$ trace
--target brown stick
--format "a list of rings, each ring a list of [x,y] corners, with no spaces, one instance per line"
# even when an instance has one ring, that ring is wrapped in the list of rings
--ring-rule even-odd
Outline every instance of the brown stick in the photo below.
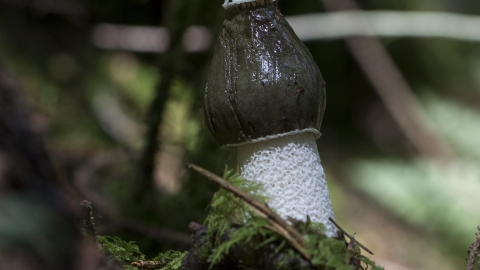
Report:
[[[250,206],[253,211],[260,216],[267,219],[270,222],[272,229],[287,239],[294,248],[306,259],[310,261],[312,257],[306,251],[306,243],[304,238],[298,231],[288,224],[279,216],[271,210],[268,206],[236,187],[232,185],[222,178],[216,175],[211,172],[193,164],[189,164],[188,167],[203,175],[208,179],[216,183],[239,198],[243,200],[246,204]]]
[[[330,221],[340,230],[341,230],[344,235],[348,237],[351,241],[355,241],[356,245],[357,244],[366,251],[372,255],[374,255],[372,251],[371,251],[362,244],[355,239],[354,238],[354,237],[350,235],[342,228],[330,217],[329,216],[329,221]]]
[[[473,270],[475,265],[476,257],[479,259],[477,262],[480,268],[480,254],[479,250],[480,246],[480,227],[478,227],[478,233],[477,231],[475,240],[470,247],[469,253],[469,257],[467,263],[467,270]]]
[[[140,260],[140,261],[131,263],[134,266],[138,268],[136,269],[160,269],[164,267],[168,264],[168,261],[162,260],[164,261],[144,261]]]

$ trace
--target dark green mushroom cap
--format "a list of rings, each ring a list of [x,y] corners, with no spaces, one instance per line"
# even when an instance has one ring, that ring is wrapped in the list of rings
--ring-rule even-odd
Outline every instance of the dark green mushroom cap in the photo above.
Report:
[[[318,135],[325,108],[326,99],[325,86],[321,73],[309,51],[296,35],[273,2],[262,0],[227,6],[225,19],[212,61],[205,93],[205,105],[204,110],[205,122],[218,143],[222,146],[232,146],[282,134],[305,130],[314,131]]]

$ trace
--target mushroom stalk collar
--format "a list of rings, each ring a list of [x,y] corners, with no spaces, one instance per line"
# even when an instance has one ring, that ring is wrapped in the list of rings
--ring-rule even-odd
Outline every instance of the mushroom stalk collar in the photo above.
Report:
[[[291,217],[298,220],[305,220],[308,215],[313,222],[323,223],[326,227],[326,234],[331,237],[335,236],[336,232],[334,225],[328,221],[329,216],[333,218],[333,211],[324,172],[313,133],[305,132],[300,134],[290,135],[256,143],[243,145],[238,147],[238,162],[241,175],[245,178],[262,184],[265,190],[265,195],[271,199],[268,203],[283,218]]]

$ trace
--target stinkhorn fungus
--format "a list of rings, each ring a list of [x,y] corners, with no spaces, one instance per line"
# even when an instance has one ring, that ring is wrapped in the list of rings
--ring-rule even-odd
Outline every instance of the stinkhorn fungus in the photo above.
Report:
[[[335,236],[335,227],[328,220],[333,214],[329,193],[315,140],[321,136],[319,131],[325,108],[326,97],[325,84],[319,69],[305,45],[301,42],[280,12],[274,0],[227,0],[224,5],[226,12],[223,28],[213,57],[205,93],[205,120],[209,129],[218,143],[224,148],[237,148],[240,174],[247,179],[263,184],[266,194],[271,200],[269,204],[283,218],[291,217],[300,220],[306,220],[308,215],[312,221],[324,223],[327,236]]]

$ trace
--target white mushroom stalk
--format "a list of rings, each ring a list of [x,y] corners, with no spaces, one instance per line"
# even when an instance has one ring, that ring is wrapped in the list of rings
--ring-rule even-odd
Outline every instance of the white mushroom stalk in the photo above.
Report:
[[[227,0],[224,4],[226,15],[221,34],[213,57],[205,93],[205,122],[217,142],[224,148],[237,149],[240,174],[247,179],[263,184],[265,195],[271,199],[268,203],[284,219],[292,218],[305,221],[309,217],[311,221],[324,223],[327,236],[334,236],[336,232],[334,226],[328,219],[333,217],[331,202],[324,173],[315,141],[320,137],[320,128],[326,103],[325,85],[321,73],[307,48],[297,37],[278,9],[275,0]]]
[[[333,212],[327,184],[317,147],[314,134],[309,132],[304,132],[297,134],[284,136],[274,139],[238,146],[238,162],[241,175],[245,178],[262,184],[265,190],[265,195],[272,200],[267,203],[283,218],[290,217],[299,220],[305,220],[308,215],[312,221],[323,223],[326,227],[326,234],[331,237],[335,236],[336,230],[333,224],[328,221],[329,216],[333,218]]]

